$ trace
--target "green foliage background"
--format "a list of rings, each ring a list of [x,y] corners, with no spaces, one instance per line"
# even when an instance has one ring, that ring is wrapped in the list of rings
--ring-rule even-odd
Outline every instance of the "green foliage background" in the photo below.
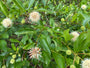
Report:
[[[1,22],[3,22],[1,21],[7,17],[10,18],[13,22],[13,26],[10,28],[4,28],[1,23],[0,24],[0,68],[4,65],[6,65],[6,68],[67,68],[71,65],[73,64],[77,67],[75,68],[81,68],[81,61],[85,58],[90,58],[90,37],[89,39],[90,33],[90,1],[88,0],[0,0],[0,22]],[[40,60],[32,59],[29,58],[28,51],[30,48],[34,47],[37,46],[41,48],[42,56],[42,57]],[[39,12],[41,16],[41,20],[39,22],[35,23],[32,22],[28,20],[29,16],[29,13],[33,11],[37,11]],[[77,31],[81,34],[80,35],[76,41],[74,42],[71,41],[72,36],[69,33],[73,31]],[[10,64],[10,61],[12,57],[12,55],[10,55],[10,53],[15,54],[17,55],[14,64]],[[72,51],[72,54],[68,56],[67,54],[66,56],[66,50],[68,50],[68,49]],[[83,4],[87,5],[87,9],[86,10],[82,10],[81,7]],[[85,26],[85,30],[81,30],[81,26]],[[64,20],[66,21],[61,21],[62,18],[66,19]],[[25,23],[22,23],[23,18],[25,21]],[[79,59],[76,58],[79,57]],[[21,56],[18,56],[19,55]]]

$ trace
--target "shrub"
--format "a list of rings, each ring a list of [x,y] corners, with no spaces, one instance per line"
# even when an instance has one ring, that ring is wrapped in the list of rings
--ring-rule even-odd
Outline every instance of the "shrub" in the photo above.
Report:
[[[3,68],[78,68],[85,67],[90,68],[90,37],[89,39],[90,33],[90,4],[89,0],[46,0],[0,0],[0,68],[2,67]]]

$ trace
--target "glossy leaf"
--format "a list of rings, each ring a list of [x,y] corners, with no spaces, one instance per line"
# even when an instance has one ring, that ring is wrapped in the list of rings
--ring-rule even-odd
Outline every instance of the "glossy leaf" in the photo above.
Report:
[[[35,43],[30,43],[26,45],[23,47],[23,49],[28,50],[32,48],[33,46],[34,48]]]
[[[87,41],[87,35],[83,33],[81,34],[80,35],[76,41],[74,43],[74,51],[77,52],[87,49],[90,43],[90,42]]]
[[[18,31],[20,32],[15,32],[16,35],[28,34],[33,34],[35,32],[31,31]]]
[[[50,54],[51,54],[51,52],[48,45],[47,41],[45,40],[43,36],[40,38],[40,44],[43,48],[44,50]]]
[[[7,51],[7,42],[4,40],[0,40],[0,49],[4,51]]]
[[[43,5],[46,6],[47,2],[47,0],[42,0]]]
[[[2,11],[5,15],[7,18],[9,13],[7,8],[5,4],[1,1],[0,2],[0,7]]]
[[[20,42],[16,39],[10,39],[11,42]]]
[[[65,61],[63,56],[58,53],[54,52],[52,52],[53,56],[53,59],[54,57],[56,64],[57,62],[58,68],[65,68]]]
[[[17,6],[21,9],[20,10],[26,11],[25,10],[23,6],[19,1],[20,0],[13,0],[13,1],[16,5]]]
[[[29,0],[28,10],[32,7],[35,1],[36,0]]]
[[[69,29],[68,29],[63,32],[63,36],[66,42],[71,40],[72,37],[69,32]]]
[[[16,51],[16,47],[14,43],[12,43],[11,46],[14,51]]]

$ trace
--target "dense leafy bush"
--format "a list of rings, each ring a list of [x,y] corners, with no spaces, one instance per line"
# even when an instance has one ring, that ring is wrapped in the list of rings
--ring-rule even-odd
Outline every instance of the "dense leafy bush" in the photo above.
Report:
[[[88,0],[0,0],[0,68],[90,68],[90,25],[90,1]]]

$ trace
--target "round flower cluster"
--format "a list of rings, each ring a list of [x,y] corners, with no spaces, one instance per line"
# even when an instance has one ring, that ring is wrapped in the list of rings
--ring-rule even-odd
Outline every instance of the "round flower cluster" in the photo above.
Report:
[[[61,21],[64,22],[66,20],[63,18],[61,18]]]
[[[7,18],[2,21],[2,25],[6,28],[13,26],[12,25],[12,21],[8,18]]]
[[[38,22],[40,20],[40,16],[39,12],[34,11],[32,12],[31,12],[29,16],[29,20],[31,20],[33,22]],[[7,28],[11,27],[13,23],[12,22],[10,19],[11,18],[6,18],[2,21],[2,25],[6,28]],[[22,19],[21,23],[24,24],[25,23],[25,19]]]
[[[68,55],[71,55],[72,51],[71,53],[71,50],[66,50],[66,54]]]
[[[84,59],[86,60],[82,61],[82,68],[90,68],[90,59]]]
[[[16,56],[16,54],[13,55],[10,53],[12,55],[12,59],[10,61],[11,64],[14,64]]]
[[[85,26],[81,26],[81,30],[85,30]]]
[[[39,12],[34,11],[30,13],[29,18],[32,22],[38,22],[40,20],[40,16]]]
[[[12,65],[15,61],[15,59],[11,59],[10,62]]]
[[[87,6],[86,5],[82,5],[81,7],[83,10],[87,8]]]
[[[79,33],[75,31],[70,33],[72,34],[70,35],[73,35],[73,38],[70,40],[75,41],[77,41],[75,40],[79,37]]]
[[[40,48],[36,47],[35,48],[31,48],[29,52],[29,54],[30,58],[34,58],[39,59],[40,56],[41,58],[41,54],[40,50],[41,52]]]
[[[16,58],[16,54],[11,56],[13,57],[11,58],[15,59]]]
[[[76,68],[75,65],[70,65],[70,68]]]
[[[6,68],[6,65],[3,65],[2,68]]]

